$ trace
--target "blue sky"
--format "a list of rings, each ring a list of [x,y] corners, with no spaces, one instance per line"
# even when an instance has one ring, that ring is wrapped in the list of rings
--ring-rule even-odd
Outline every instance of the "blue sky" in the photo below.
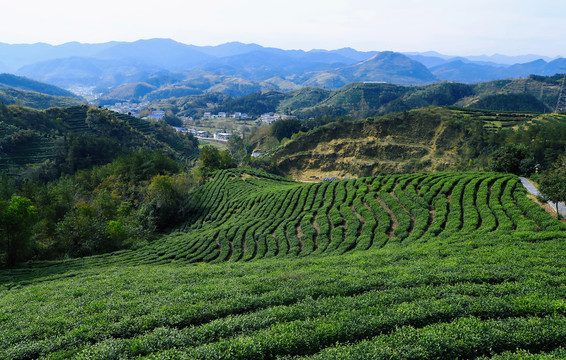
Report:
[[[499,53],[508,55],[537,54],[548,56],[566,56],[566,1],[562,0],[315,0],[171,0],[145,1],[100,0],[85,2],[74,0],[19,0],[4,4],[0,17],[0,43],[27,43],[44,42],[56,44],[72,41],[95,43],[114,40],[129,41],[158,37],[169,38],[188,44],[203,45],[215,45],[231,41],[238,41],[288,49],[335,49],[349,46],[359,50],[434,51],[452,55],[474,55]]]

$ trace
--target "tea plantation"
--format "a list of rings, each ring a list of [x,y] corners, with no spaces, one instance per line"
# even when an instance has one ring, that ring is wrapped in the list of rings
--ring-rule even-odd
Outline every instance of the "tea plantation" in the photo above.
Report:
[[[551,217],[530,199],[515,176],[490,173],[457,173],[392,175],[318,183],[297,183],[258,171],[222,170],[191,194],[196,211],[179,230],[140,249],[123,251],[100,256],[56,262],[29,263],[18,269],[0,271],[0,359],[126,359],[130,358],[169,359],[566,359],[566,225]]]

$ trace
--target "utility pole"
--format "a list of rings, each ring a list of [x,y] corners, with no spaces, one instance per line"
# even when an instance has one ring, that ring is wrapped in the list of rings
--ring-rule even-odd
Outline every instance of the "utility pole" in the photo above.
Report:
[[[563,77],[560,90],[555,111],[558,112],[566,112],[566,95],[565,86],[566,72]],[[565,68],[561,68],[561,69],[566,70]]]

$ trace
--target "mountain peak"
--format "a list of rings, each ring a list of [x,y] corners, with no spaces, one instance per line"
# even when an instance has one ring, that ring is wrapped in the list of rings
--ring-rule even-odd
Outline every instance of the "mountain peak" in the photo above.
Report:
[[[437,78],[421,63],[411,59],[403,54],[391,51],[384,51],[375,55],[368,59],[353,65],[341,69],[340,74],[350,81],[374,81],[387,82],[405,85],[423,84],[433,82]]]

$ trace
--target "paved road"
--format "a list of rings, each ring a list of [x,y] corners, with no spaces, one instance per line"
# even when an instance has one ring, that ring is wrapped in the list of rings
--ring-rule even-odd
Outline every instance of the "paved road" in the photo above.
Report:
[[[523,177],[520,177],[520,180],[523,185],[527,190],[527,191],[536,196],[538,196],[539,192],[533,184],[527,179]],[[566,205],[563,201],[558,204],[558,210],[563,218],[566,218]],[[549,201],[548,204],[551,205],[553,209],[557,209],[555,203]]]

